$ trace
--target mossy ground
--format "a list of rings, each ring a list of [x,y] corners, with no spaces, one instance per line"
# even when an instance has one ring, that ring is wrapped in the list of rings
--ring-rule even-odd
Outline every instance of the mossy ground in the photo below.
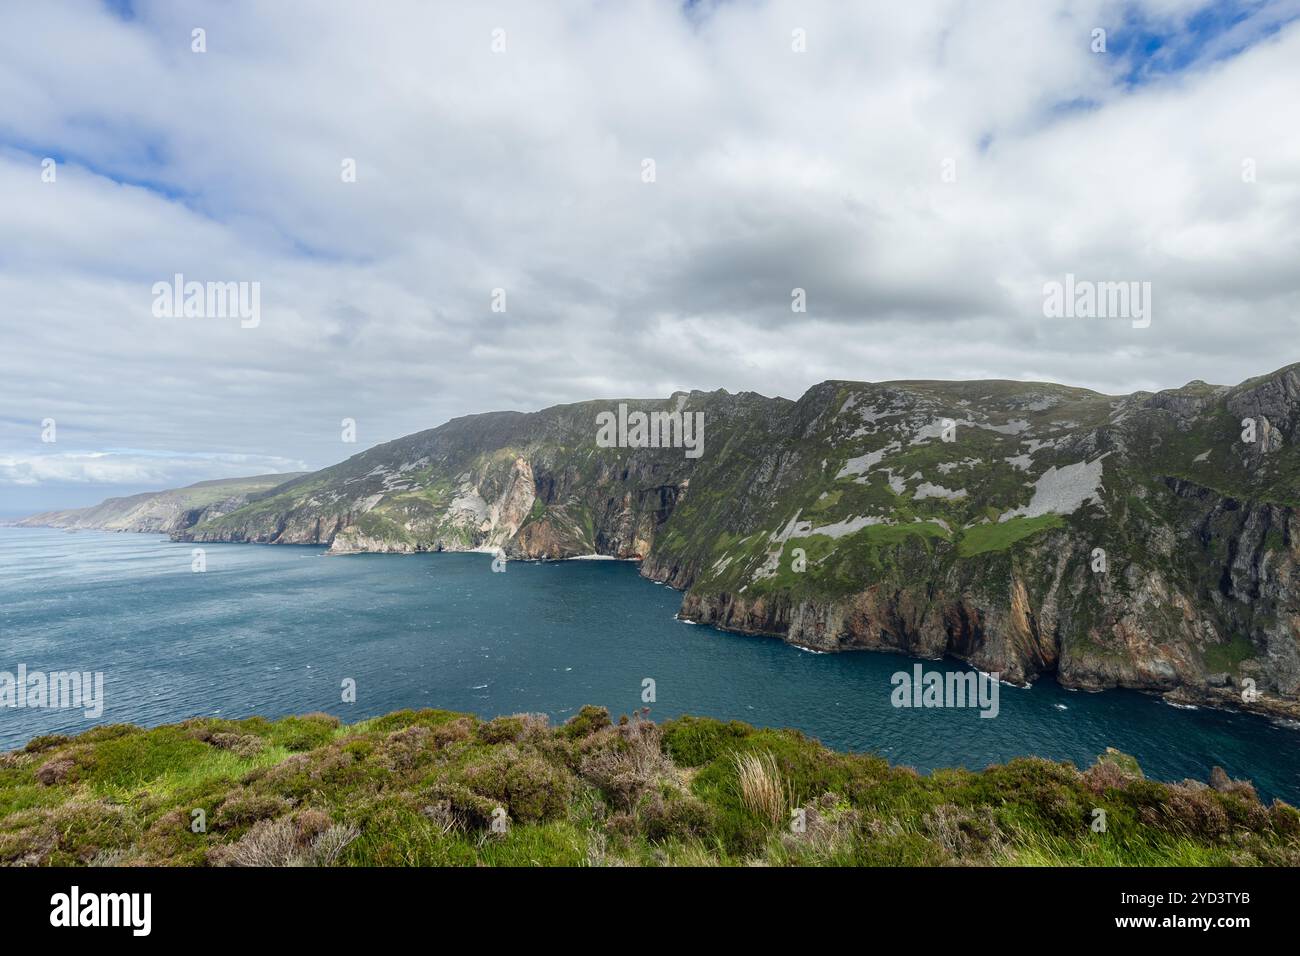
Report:
[[[1300,865],[1300,813],[1280,802],[1264,806],[1248,784],[1219,777],[1214,787],[1190,781],[1174,785],[1146,781],[1132,759],[1110,751],[1088,770],[1028,757],[978,772],[948,769],[924,776],[871,755],[835,753],[799,733],[683,716],[660,725],[638,717],[613,725],[603,709],[588,707],[560,728],[533,714],[491,720],[438,710],[404,711],[345,727],[324,714],[273,721],[203,719],[147,730],[124,725],[97,728],[75,738],[46,736],[0,758],[0,862],[13,865],[743,865]],[[1102,810],[1105,832],[1093,831]]]
[[[1065,522],[1059,515],[1048,514],[1031,518],[1019,517],[970,528],[964,532],[958,548],[961,556],[971,556],[988,552],[1006,550],[1019,541],[1045,530],[1064,527]]]

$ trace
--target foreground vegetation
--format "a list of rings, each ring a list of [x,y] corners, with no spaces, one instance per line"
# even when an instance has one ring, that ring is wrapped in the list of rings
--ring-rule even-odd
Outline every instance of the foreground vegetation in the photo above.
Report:
[[[330,715],[242,720],[198,719],[148,730],[126,725],[101,726],[77,737],[45,736],[0,757],[0,862],[10,865],[889,865],[1300,865],[1300,812],[1281,802],[1262,805],[1250,784],[1216,771],[1206,783],[1164,784],[1145,780],[1134,759],[1110,750],[1084,772],[1067,763],[1025,758],[978,772],[948,769],[924,776],[871,755],[835,753],[797,732],[685,717],[655,725],[641,713],[613,724],[604,708],[587,707],[560,728],[533,714],[487,720],[440,710],[404,711],[345,727]]]

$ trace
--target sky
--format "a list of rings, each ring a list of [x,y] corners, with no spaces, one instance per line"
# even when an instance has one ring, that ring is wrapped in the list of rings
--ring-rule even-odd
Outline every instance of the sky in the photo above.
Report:
[[[1117,393],[1175,387],[1195,379],[1231,384],[1300,359],[1300,1],[1103,0],[999,2],[436,2],[59,2],[0,6],[0,516],[215,478],[324,467],[368,447],[469,413],[720,388],[796,398],[818,381],[999,378],[1061,382]],[[1045,283],[1084,281],[1150,283],[1150,322],[1044,315]],[[236,283],[259,296],[255,321],[229,311],[191,316],[159,304],[158,283]],[[355,421],[356,444],[343,441],[343,419]]]

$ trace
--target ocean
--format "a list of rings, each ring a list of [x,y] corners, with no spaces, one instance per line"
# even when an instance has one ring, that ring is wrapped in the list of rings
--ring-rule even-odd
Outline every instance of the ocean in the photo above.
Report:
[[[926,661],[877,653],[814,654],[770,638],[738,635],[675,620],[680,594],[639,577],[635,564],[615,561],[512,562],[496,574],[488,554],[326,555],[321,547],[204,544],[205,571],[193,572],[192,546],[153,535],[0,528],[0,672],[78,671],[104,674],[104,711],[90,718],[81,710],[0,707],[0,750],[18,747],[39,733],[78,733],[97,723],[129,722],[147,726],[203,715],[235,717],[326,711],[350,722],[402,708],[438,707],[489,716],[540,711],[561,722],[586,703],[607,706],[615,716],[649,706],[652,720],[691,714],[801,730],[835,749],[873,752],[923,772],[952,765],[976,769],[1026,754],[1088,766],[1109,745],[1135,756],[1148,776],[1163,780],[1206,779],[1213,765],[1254,781],[1262,796],[1300,803],[1300,730],[1254,715],[1175,707],[1137,692],[1076,693],[1044,678],[1029,689],[1000,685],[997,717],[982,718],[977,708],[895,708],[893,675],[922,663],[925,670],[969,670],[957,661]],[[355,702],[344,702],[347,681],[355,682]]]

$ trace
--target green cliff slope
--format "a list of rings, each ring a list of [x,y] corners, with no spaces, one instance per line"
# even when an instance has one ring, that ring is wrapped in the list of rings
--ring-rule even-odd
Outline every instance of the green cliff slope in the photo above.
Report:
[[[50,527],[83,530],[166,533],[185,529],[205,519],[212,519],[243,506],[295,477],[300,473],[279,474],[204,481],[182,488],[108,499],[96,506],[37,514],[16,523],[23,527]]]

